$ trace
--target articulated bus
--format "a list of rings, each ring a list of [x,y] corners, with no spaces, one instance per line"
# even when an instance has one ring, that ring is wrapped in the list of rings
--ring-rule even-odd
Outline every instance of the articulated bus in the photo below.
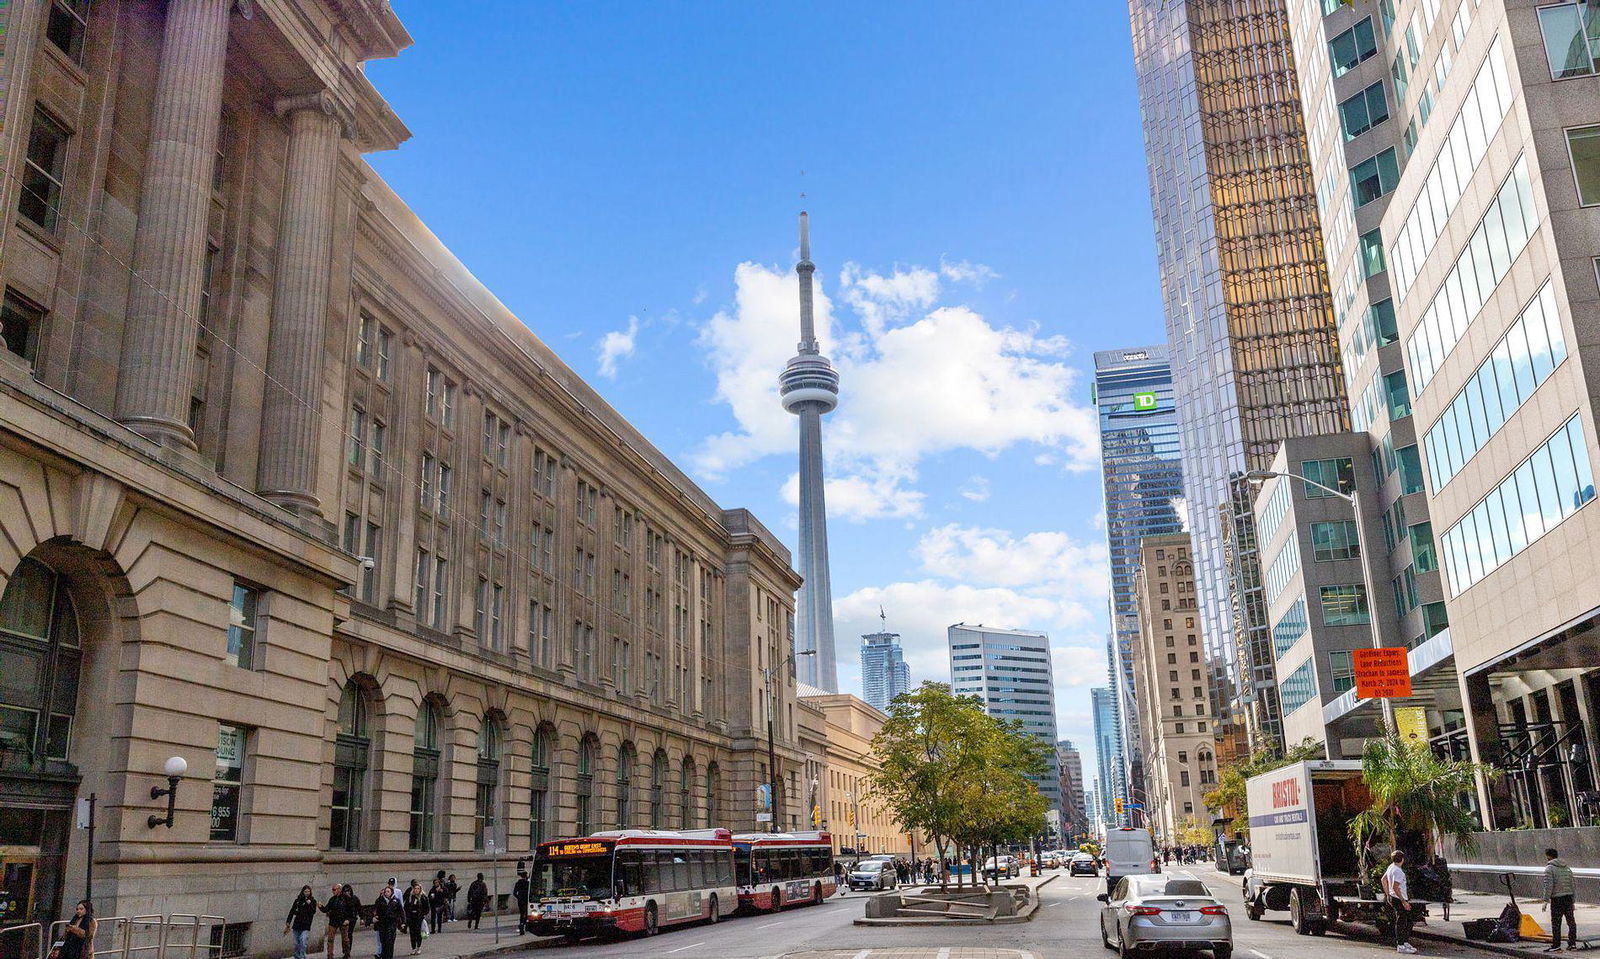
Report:
[[[794,833],[747,833],[733,836],[740,907],[768,912],[799,903],[821,903],[836,892],[831,835],[825,832],[798,832]]]
[[[564,935],[573,941],[587,935],[639,932],[652,936],[663,926],[705,920],[713,923],[736,910],[740,897],[735,882],[734,847],[726,828],[684,831],[632,830],[597,832],[590,836],[546,842],[538,846],[530,879],[529,926],[537,935]]]

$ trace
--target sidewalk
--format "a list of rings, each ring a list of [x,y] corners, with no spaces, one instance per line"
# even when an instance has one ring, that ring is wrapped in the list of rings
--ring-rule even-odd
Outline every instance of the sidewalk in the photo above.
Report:
[[[1457,890],[1449,911],[1449,921],[1443,920],[1443,905],[1429,903],[1427,924],[1418,924],[1413,931],[1415,938],[1454,942],[1495,953],[1522,956],[1541,954],[1549,944],[1550,920],[1541,902],[1518,898],[1518,907],[1527,916],[1531,916],[1545,932],[1543,939],[1525,939],[1517,943],[1488,943],[1465,940],[1462,921],[1484,918],[1497,918],[1509,900],[1508,896]],[[1582,938],[1588,936],[1600,937],[1600,904],[1577,903],[1575,910],[1580,940],[1578,949],[1583,950]],[[1596,943],[1596,954],[1600,956],[1600,943]]]
[[[493,956],[535,948],[553,938],[518,934],[514,911],[499,917],[499,944],[495,940],[494,917],[484,916],[481,929],[468,930],[464,918],[447,923],[443,932],[432,934],[424,941],[419,959],[464,959]],[[376,952],[377,938],[372,929],[357,929],[351,959],[368,959]],[[395,950],[396,959],[408,956],[410,949],[403,930],[397,938]],[[312,949],[311,959],[320,959],[321,953]]]

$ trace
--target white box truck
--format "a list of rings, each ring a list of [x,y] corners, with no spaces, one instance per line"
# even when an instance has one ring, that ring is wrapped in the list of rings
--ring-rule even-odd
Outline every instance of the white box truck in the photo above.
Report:
[[[1323,935],[1332,921],[1365,921],[1387,926],[1385,906],[1363,882],[1357,849],[1346,828],[1350,818],[1371,805],[1358,760],[1312,760],[1292,764],[1253,777],[1246,782],[1251,868],[1246,872],[1243,889],[1248,918],[1258,920],[1265,909],[1289,910],[1293,928],[1300,935]]]

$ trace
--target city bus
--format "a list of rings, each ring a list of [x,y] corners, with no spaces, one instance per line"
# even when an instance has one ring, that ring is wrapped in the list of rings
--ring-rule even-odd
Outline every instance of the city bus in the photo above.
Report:
[[[747,833],[733,836],[740,907],[750,910],[769,911],[800,903],[820,903],[835,893],[837,887],[834,873],[831,835],[825,832],[799,832],[795,833]]]
[[[529,927],[537,935],[564,935],[572,941],[590,935],[630,933],[655,934],[662,927],[697,921],[715,922],[738,907],[739,897],[735,882],[734,849],[728,829],[710,829],[685,831],[627,830],[597,832],[589,836],[543,842],[537,849],[530,876]]]

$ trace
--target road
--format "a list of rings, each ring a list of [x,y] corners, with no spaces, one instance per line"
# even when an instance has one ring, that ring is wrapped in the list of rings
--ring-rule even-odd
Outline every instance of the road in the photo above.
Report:
[[[776,914],[730,918],[718,924],[665,929],[657,938],[616,941],[589,940],[575,945],[554,942],[520,953],[543,959],[605,959],[644,956],[677,959],[762,959],[784,955],[811,959],[910,959],[906,949],[927,949],[926,959],[1079,959],[1114,955],[1102,950],[1097,929],[1098,903],[1094,897],[1105,887],[1102,879],[1070,878],[1063,873],[1041,890],[1041,909],[1029,923],[975,927],[862,927],[851,923],[863,914],[863,893],[837,897],[822,905],[799,907]],[[1245,918],[1238,883],[1203,865],[1191,868],[1171,867],[1168,874],[1203,880],[1231,911],[1235,925],[1235,959],[1363,959],[1394,954],[1393,948],[1380,944],[1370,926],[1340,927],[1321,938],[1295,936],[1288,924],[1287,913],[1270,913],[1258,923]],[[1429,956],[1483,957],[1489,954],[1461,947],[1418,940],[1419,950]]]

